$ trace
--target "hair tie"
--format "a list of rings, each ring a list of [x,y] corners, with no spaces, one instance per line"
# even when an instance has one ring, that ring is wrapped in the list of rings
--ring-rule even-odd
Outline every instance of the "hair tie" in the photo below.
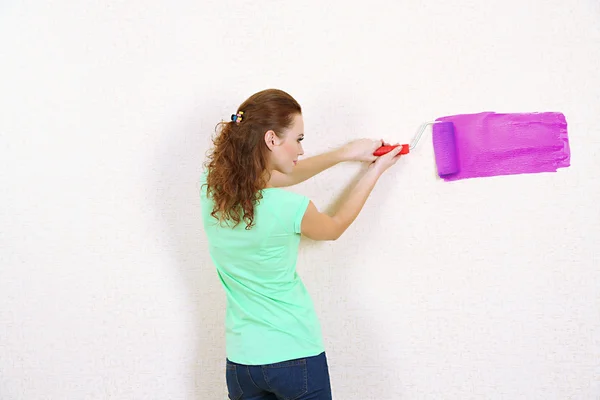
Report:
[[[243,111],[238,111],[238,113],[236,114],[232,114],[231,119],[232,121],[237,123],[238,124],[242,121],[242,117],[244,113]]]

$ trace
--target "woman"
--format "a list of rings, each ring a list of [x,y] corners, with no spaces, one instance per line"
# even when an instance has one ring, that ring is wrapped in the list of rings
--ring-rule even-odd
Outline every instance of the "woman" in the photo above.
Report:
[[[230,121],[221,123],[221,131],[214,139],[214,148],[207,159],[201,194],[202,215],[211,256],[226,294],[226,380],[230,399],[274,400],[279,399],[332,399],[327,361],[320,327],[311,298],[295,270],[301,234],[313,240],[334,240],[340,237],[356,218],[379,177],[399,159],[401,146],[380,157],[373,156],[374,151],[384,143],[380,140],[361,139],[353,141],[334,151],[301,160],[304,131],[301,106],[290,95],[280,90],[269,89],[256,93],[243,102]],[[369,167],[336,213],[332,216],[320,212],[309,198],[280,188],[299,183],[342,161],[361,161],[370,163]]]

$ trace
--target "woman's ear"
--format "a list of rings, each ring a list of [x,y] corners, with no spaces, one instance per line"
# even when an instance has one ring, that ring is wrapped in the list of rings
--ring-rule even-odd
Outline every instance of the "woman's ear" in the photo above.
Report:
[[[264,139],[266,144],[270,151],[273,151],[274,147],[280,145],[280,140],[273,130],[270,130],[265,133]]]

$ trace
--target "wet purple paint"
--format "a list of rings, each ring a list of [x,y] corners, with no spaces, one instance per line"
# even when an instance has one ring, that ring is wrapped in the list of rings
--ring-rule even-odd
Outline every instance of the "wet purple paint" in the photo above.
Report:
[[[454,141],[456,148],[447,151],[455,150],[458,172],[442,176],[443,180],[450,181],[470,178],[529,173],[554,172],[558,169],[570,166],[570,151],[567,132],[567,124],[564,114],[556,112],[532,113],[513,113],[505,114],[489,112],[474,114],[466,114],[442,117],[435,121],[453,122],[454,126]],[[442,129],[443,124],[433,124],[434,133],[442,133],[438,129]],[[440,149],[436,155],[436,163],[442,163]]]

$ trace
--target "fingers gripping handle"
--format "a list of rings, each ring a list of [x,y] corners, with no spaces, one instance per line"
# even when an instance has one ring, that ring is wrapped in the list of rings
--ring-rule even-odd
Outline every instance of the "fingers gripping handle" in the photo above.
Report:
[[[410,145],[408,144],[403,144],[401,149],[400,154],[408,154],[410,151],[410,149],[414,149],[421,137],[424,132],[425,128],[429,125],[437,123],[437,121],[433,122],[428,122],[421,124],[413,140]],[[383,145],[373,153],[376,157],[387,153],[398,146],[398,145],[391,146]]]
[[[385,154],[389,152],[395,148],[399,146],[403,146],[399,154],[408,154],[409,152],[409,146],[408,144],[404,144],[402,145],[396,145],[382,146],[377,149],[373,154],[375,156],[380,156]]]

